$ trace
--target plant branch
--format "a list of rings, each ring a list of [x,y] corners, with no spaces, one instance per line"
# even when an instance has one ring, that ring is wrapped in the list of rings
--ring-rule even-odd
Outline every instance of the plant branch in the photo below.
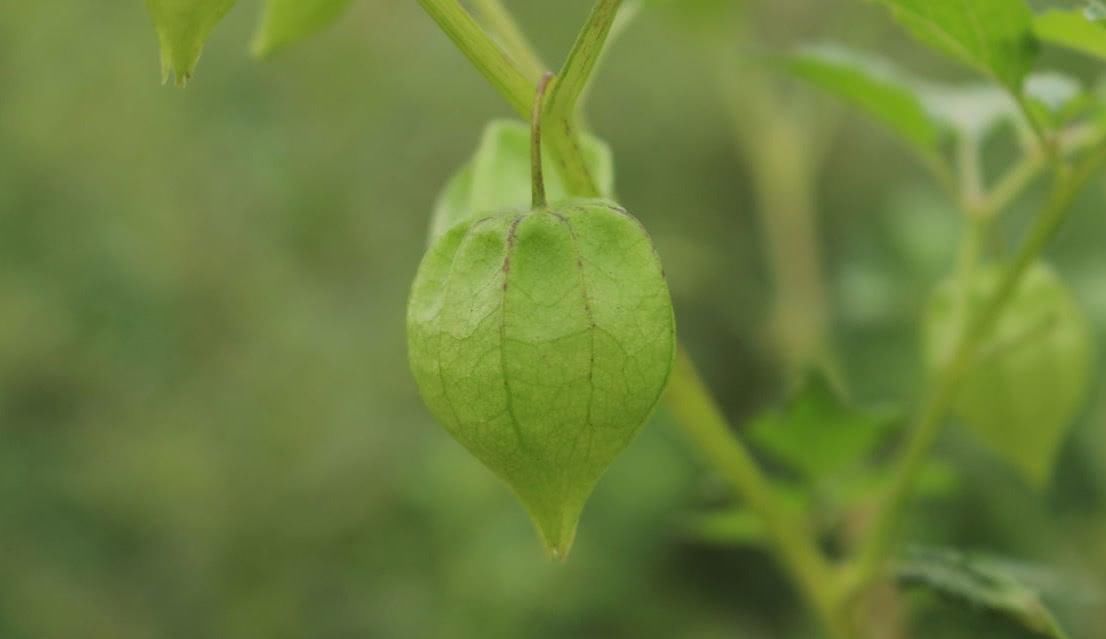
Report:
[[[622,0],[598,0],[563,66],[550,96],[548,110],[551,114],[571,120],[575,117],[578,101],[585,89],[594,70],[616,17]]]
[[[1015,93],[1014,98],[1016,103],[1030,127],[1040,146],[1045,152],[1050,157],[1055,155],[1057,151],[1055,141],[1039,120],[1036,114],[1033,110],[1024,92],[1023,91]]]
[[[872,527],[870,535],[850,577],[849,594],[856,594],[878,576],[890,556],[895,535],[904,510],[931,449],[940,431],[943,420],[964,375],[970,368],[983,342],[1016,292],[1026,271],[1036,261],[1069,214],[1073,200],[1083,186],[1106,159],[1106,148],[1091,156],[1076,170],[1062,165],[1057,173],[1056,184],[1046,206],[1029,231],[1014,260],[1005,270],[998,288],[984,304],[980,312],[971,317],[948,363],[942,367],[934,387],[919,413],[911,435],[905,446],[896,476]]]
[[[981,216],[992,217],[1008,207],[1049,165],[1049,159],[1042,149],[1035,148],[1028,151],[1020,162],[1008,171],[995,185],[980,206],[979,212]],[[1058,134],[1057,140],[1060,156],[1066,158],[1086,149],[1101,145],[1106,139],[1106,128],[1096,125],[1083,125],[1072,127]]]
[[[722,81],[732,116],[735,145],[745,158],[753,183],[757,214],[773,282],[774,296],[770,325],[780,358],[788,377],[794,379],[812,367],[822,368],[840,384],[839,366],[827,330],[829,312],[817,232],[816,179],[821,157],[808,151],[812,127],[800,125],[781,90],[761,71],[745,65],[725,69]]]
[[[520,118],[529,121],[533,95],[533,86],[516,64],[488,35],[457,0],[418,0],[423,8],[489,82],[500,92]],[[591,175],[583,156],[578,136],[572,123],[561,117],[547,115],[545,122],[549,131],[547,141],[553,153],[554,162],[570,193],[577,196],[592,197],[599,195],[595,180]]]
[[[457,0],[418,0],[422,7],[478,70],[501,94],[520,117],[528,118],[532,99],[533,85],[509,57],[487,34]]]
[[[549,141],[554,150],[554,156],[562,166],[562,173],[569,193],[577,196],[598,197],[600,193],[595,179],[582,156],[580,135],[576,124],[579,99],[587,87],[619,10],[622,0],[598,0],[564,64],[552,89],[546,112],[555,130]]]
[[[617,13],[607,36],[606,45],[602,50],[595,64],[596,68],[602,66],[611,48],[611,43],[618,39],[634,20],[641,10],[641,0],[631,0],[622,4]],[[577,101],[577,117],[581,123],[581,128],[586,129],[586,122],[584,118],[583,109],[588,99],[597,74],[594,68],[592,74],[580,95]]]
[[[494,34],[522,72],[533,83],[537,83],[540,78],[549,68],[542,60],[512,15],[499,0],[475,0],[474,5],[478,15],[486,27]]]
[[[956,201],[959,196],[959,185],[956,177],[948,162],[938,153],[932,152],[918,154],[919,160],[923,166],[934,178],[938,186],[951,200]]]
[[[533,103],[531,121],[531,139],[530,143],[532,195],[532,209],[541,209],[547,206],[546,192],[544,182],[542,163],[542,119],[547,88],[554,75],[547,71],[539,81]]]
[[[686,353],[680,349],[665,400],[669,409],[708,461],[719,470],[750,509],[757,513],[768,529],[777,555],[794,579],[803,597],[820,618],[833,637],[848,639],[851,634],[837,604],[835,574],[818,549],[789,512],[782,508],[768,481],[745,446],[735,435]]]
[[[981,217],[979,211],[985,198],[985,189],[982,174],[983,169],[978,137],[971,135],[961,135],[957,143],[956,150],[957,166],[960,178],[959,183],[959,203],[962,210],[967,213],[969,217]]]
[[[1030,151],[999,180],[980,204],[977,213],[980,218],[992,218],[1013,203],[1017,198],[1042,172],[1048,163],[1046,157],[1037,148]]]

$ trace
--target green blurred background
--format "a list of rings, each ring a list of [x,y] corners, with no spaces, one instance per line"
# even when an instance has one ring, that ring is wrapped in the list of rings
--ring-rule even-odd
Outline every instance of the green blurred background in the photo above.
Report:
[[[662,409],[610,471],[584,515],[573,556],[566,565],[550,564],[511,494],[434,424],[418,399],[405,357],[404,307],[437,191],[471,152],[487,119],[508,115],[505,106],[412,1],[365,0],[331,30],[260,65],[244,52],[261,3],[242,1],[215,33],[189,89],[160,85],[155,35],[140,3],[8,2],[0,19],[0,636],[6,639],[559,637],[813,637],[792,591],[763,551],[697,541],[681,525],[690,513],[729,498]],[[778,401],[788,383],[771,259],[757,207],[772,204],[760,194],[755,148],[777,148],[772,137],[754,144],[736,127],[733,95],[770,85],[809,140],[812,199],[819,217],[820,274],[831,333],[856,399],[910,406],[921,390],[916,321],[926,294],[951,265],[959,231],[959,216],[891,137],[812,93],[742,70],[739,58],[812,39],[834,39],[893,55],[918,71],[964,79],[910,44],[883,15],[864,3],[822,0],[761,1],[738,10],[719,0],[643,12],[609,55],[590,104],[590,124],[614,147],[622,202],[650,227],[670,276],[683,338],[729,413],[738,421]],[[1100,637],[1106,622],[1106,393],[1097,388],[1066,446],[1050,489],[1036,493],[967,436],[950,429],[940,451],[959,468],[955,488],[913,509],[909,541],[985,550],[1043,565],[1060,575],[1055,603],[1076,637]],[[1106,327],[1106,191],[1100,178],[1050,253],[1102,333]],[[559,62],[589,9],[586,0],[510,2],[548,60]],[[1015,637],[982,617],[927,598],[912,598],[906,610],[921,637]],[[1034,195],[1003,231],[1012,242],[1036,199]],[[1000,164],[1010,146],[999,143],[989,153]]]

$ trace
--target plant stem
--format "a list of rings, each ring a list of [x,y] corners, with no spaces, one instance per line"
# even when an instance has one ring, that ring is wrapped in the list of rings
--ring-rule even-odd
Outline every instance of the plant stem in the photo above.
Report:
[[[993,217],[1013,203],[1017,198],[1041,173],[1047,165],[1047,159],[1038,149],[1029,152],[998,181],[984,200],[979,204],[978,215],[984,218],[989,218]]]
[[[624,2],[619,9],[607,36],[606,45],[602,49],[595,64],[596,69],[601,66],[611,48],[610,44],[619,38],[633,21],[641,10],[641,0],[632,0]],[[584,120],[583,108],[588,99],[597,74],[593,68],[592,74],[589,78],[577,101],[577,117],[581,123],[581,128],[586,129],[586,120]]]
[[[792,116],[780,89],[759,70],[740,65],[726,70],[723,81],[730,104],[736,145],[745,158],[753,181],[756,209],[773,284],[774,296],[770,324],[779,357],[787,376],[794,380],[813,366],[825,369],[832,378],[839,378],[837,362],[828,336],[828,296],[825,291],[817,229],[817,210],[815,192],[818,157],[809,152],[810,127],[802,127]]]
[[[1055,235],[1070,211],[1075,196],[1101,162],[1106,153],[1100,153],[1090,159],[1077,171],[1061,165],[1052,195],[1041,214],[1030,229],[1013,262],[1006,268],[998,288],[984,304],[981,311],[970,318],[966,329],[959,339],[953,355],[940,372],[934,387],[920,411],[899,463],[897,473],[850,578],[850,594],[855,594],[878,576],[890,556],[895,534],[905,508],[964,374],[969,370],[982,342],[1000,317],[1007,304],[1016,292],[1026,271],[1038,259],[1046,245]]]
[[[547,87],[554,76],[551,72],[547,72],[541,76],[533,103],[531,121],[531,165],[532,209],[546,208],[547,203],[542,164],[542,121]]]
[[[529,121],[533,87],[509,56],[501,50],[457,0],[419,0],[420,4],[472,63],[504,97],[519,117]],[[599,195],[598,187],[586,164],[574,125],[562,116],[547,114],[545,121],[550,130],[547,137],[555,162],[570,194],[575,196],[594,197]]]
[[[1040,146],[1044,151],[1047,156],[1051,157],[1055,155],[1057,151],[1055,141],[1039,120],[1037,117],[1023,91],[1015,94],[1014,98],[1017,105],[1028,123]]]
[[[532,84],[504,51],[497,46],[463,7],[458,0],[418,0],[422,7],[480,72],[502,95],[520,117],[528,118],[532,97]]]
[[[481,20],[490,31],[495,34],[506,51],[512,58],[521,71],[531,82],[536,83],[549,68],[541,59],[512,15],[499,0],[475,0],[474,5]]]
[[[833,637],[848,639],[851,635],[837,605],[835,573],[800,525],[780,504],[769,483],[744,445],[735,435],[686,353],[681,348],[665,398],[666,405],[707,460],[720,471],[750,508],[760,516],[770,533],[776,554],[792,576],[802,595]]]
[[[581,31],[562,69],[549,101],[549,112],[555,115],[562,115],[571,120],[577,109],[578,101],[592,74],[618,12],[622,0],[599,0],[593,9],[586,24]]]
[[[918,157],[924,168],[932,175],[941,191],[955,201],[959,194],[959,186],[955,175],[949,164],[943,156],[935,152],[928,152],[926,153],[921,153]]]
[[[600,193],[595,179],[582,156],[580,135],[576,125],[579,99],[587,87],[623,0],[598,0],[577,39],[558,76],[550,97],[547,111],[556,133],[550,140],[555,156],[562,165],[562,173],[569,193],[577,196],[598,197]]]
[[[959,189],[959,198],[960,208],[970,217],[980,217],[979,210],[985,198],[985,191],[982,173],[982,160],[980,154],[979,140],[975,136],[969,135],[962,135],[957,144],[957,166],[960,178]]]
[[[979,213],[985,217],[993,217],[1010,205],[1049,165],[1049,159],[1043,150],[1037,148],[1027,151],[1023,159],[1007,172],[994,186],[980,208]],[[1106,130],[1096,125],[1083,125],[1070,128],[1060,133],[1057,138],[1061,157],[1068,157],[1080,151],[1100,145],[1106,138]]]

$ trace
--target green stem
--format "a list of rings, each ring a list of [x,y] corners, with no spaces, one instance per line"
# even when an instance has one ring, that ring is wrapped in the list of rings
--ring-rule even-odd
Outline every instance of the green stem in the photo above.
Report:
[[[969,308],[972,286],[981,257],[984,252],[984,246],[990,225],[990,219],[977,215],[972,215],[967,218],[968,227],[964,237],[959,257],[957,279],[960,288],[959,295],[961,308]]]
[[[601,195],[596,180],[583,158],[581,138],[576,124],[579,99],[587,87],[618,13],[622,0],[598,0],[580,33],[553,87],[547,110],[555,131],[550,140],[556,160],[562,164],[562,174],[566,181],[566,188],[572,196],[597,197]]]
[[[1012,204],[1017,198],[1041,173],[1047,165],[1047,158],[1040,152],[1035,150],[1026,154],[1020,162],[1015,165],[997,182],[988,195],[980,204],[978,211],[979,216],[985,218],[992,218]]]
[[[419,0],[420,4],[469,60],[505,98],[517,115],[529,121],[533,95],[533,86],[516,64],[487,34],[457,0]],[[545,121],[548,131],[546,140],[553,152],[553,158],[570,194],[585,197],[599,196],[598,189],[584,159],[574,125],[562,116],[550,115],[547,110]]]
[[[573,47],[563,67],[550,97],[548,110],[551,114],[563,116],[570,121],[575,115],[579,98],[585,89],[598,61],[618,12],[622,0],[599,0],[593,9],[586,24],[581,30]]]
[[[547,72],[540,78],[533,103],[531,121],[531,163],[532,209],[546,208],[547,204],[542,165],[542,119],[547,88],[553,77],[552,73]]]
[[[899,522],[934,443],[940,431],[943,420],[964,375],[969,369],[984,339],[990,331],[1017,290],[1026,271],[1038,259],[1046,245],[1055,235],[1070,211],[1075,196],[1101,163],[1106,154],[1101,152],[1090,159],[1077,171],[1064,166],[1059,169],[1055,188],[1045,208],[1029,231],[1014,260],[1005,270],[998,288],[984,304],[981,311],[971,318],[949,361],[942,369],[932,390],[918,415],[912,433],[905,446],[896,476],[873,525],[869,537],[850,577],[850,595],[863,589],[881,573],[891,553]]]
[[[632,0],[623,4],[619,9],[607,36],[606,45],[602,49],[595,65],[596,68],[602,66],[607,55],[612,48],[611,43],[617,40],[641,11],[641,0]],[[577,101],[577,117],[583,122],[583,107],[587,102],[597,74],[594,68],[592,74],[581,93]],[[586,124],[581,124],[581,128],[587,129]]]
[[[792,576],[803,598],[818,615],[831,636],[846,639],[852,636],[837,604],[835,574],[819,550],[803,531],[803,527],[780,504],[770,485],[746,447],[735,435],[686,353],[681,348],[665,398],[667,406],[706,459],[722,473],[749,508],[758,514],[769,531],[776,554]]]
[[[789,111],[787,98],[760,69],[740,65],[725,69],[723,79],[731,109],[736,146],[745,156],[753,182],[757,216],[774,289],[774,297],[770,323],[779,356],[789,378],[793,380],[813,367],[823,368],[840,385],[839,365],[834,355],[827,328],[829,313],[817,233],[816,178],[819,158],[809,152],[810,127],[801,127]]]
[[[1030,105],[1028,100],[1023,92],[1018,92],[1014,96],[1016,102],[1024,117],[1028,123],[1040,146],[1044,151],[1047,156],[1052,157],[1056,155],[1057,150],[1055,141],[1039,120]]]
[[[503,50],[498,47],[457,0],[418,0],[423,8],[478,70],[502,95],[520,117],[528,118],[532,99],[532,84]]]
[[[947,160],[942,156],[935,152],[926,152],[918,156],[923,166],[934,178],[942,192],[955,201],[959,194],[959,188],[956,177]]]
[[[959,188],[961,209],[971,217],[979,217],[978,211],[985,199],[985,191],[982,173],[982,160],[980,156],[979,140],[974,136],[964,135],[958,140],[956,157],[960,178]]]
[[[549,68],[541,59],[512,15],[499,0],[475,0],[474,5],[481,20],[490,31],[496,35],[506,51],[516,63],[521,71],[531,82],[536,83]]]
[[[1043,150],[1036,148],[1028,151],[1020,162],[1008,171],[995,185],[980,207],[979,214],[985,217],[992,217],[1008,207],[1049,165],[1049,158]],[[1101,145],[1106,138],[1106,130],[1097,125],[1080,125],[1068,129],[1060,133],[1057,138],[1061,157],[1067,158],[1083,150]]]

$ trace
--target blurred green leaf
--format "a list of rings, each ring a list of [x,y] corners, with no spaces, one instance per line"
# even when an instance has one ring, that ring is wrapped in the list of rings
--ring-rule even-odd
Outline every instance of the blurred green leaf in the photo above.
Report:
[[[858,462],[881,442],[892,424],[889,415],[859,410],[846,404],[833,389],[823,374],[810,374],[784,409],[764,413],[754,421],[748,432],[751,440],[775,458],[812,479],[823,478]]]
[[[769,542],[770,538],[762,519],[755,513],[744,508],[737,507],[723,510],[686,516],[683,525],[691,537],[700,541],[723,545],[750,546],[763,546]]]
[[[1027,80],[1025,93],[1029,107],[1040,121],[1046,122],[1053,126],[1059,126],[1090,98],[1079,80],[1069,75],[1053,71],[1033,73]]]
[[[874,56],[835,45],[822,45],[804,49],[790,58],[788,68],[795,75],[834,95],[849,101],[890,127],[924,155],[932,153],[937,144],[939,130],[927,112],[914,87],[902,79],[902,74],[888,63]]]
[[[495,120],[486,126],[474,155],[450,180],[437,201],[431,220],[430,237],[431,242],[457,224],[466,220],[476,213],[516,209],[529,210],[531,202],[530,130],[527,124],[513,120]],[[593,136],[585,135],[583,141],[585,158],[598,184],[603,197],[612,198],[614,189],[614,170],[613,157],[609,148],[604,142]],[[553,204],[568,197],[568,192],[557,170],[545,170],[545,182],[548,200]],[[544,153],[545,165],[552,168],[549,153]]]
[[[264,58],[281,48],[318,32],[338,19],[351,6],[351,0],[266,0],[262,21],[253,39],[252,48],[254,55]]]
[[[920,41],[953,57],[991,76],[1014,93],[1020,93],[1022,82],[1033,66],[1037,52],[1037,46],[1032,34],[1032,13],[1023,0],[879,0]]]
[[[1101,0],[1088,0],[1087,6],[1083,10],[1084,15],[1090,20],[1094,22],[1106,22],[1106,3]]]
[[[1027,78],[1026,93],[1029,98],[1053,113],[1058,113],[1064,109],[1083,94],[1084,90],[1078,79],[1070,75],[1053,71],[1034,73]]]
[[[803,525],[819,532],[833,531],[859,503],[868,509],[872,498],[885,493],[896,479],[895,467],[883,466],[852,469],[815,486],[777,480],[772,486],[774,501],[787,509],[796,525]],[[740,504],[732,507],[685,515],[681,519],[681,526],[690,537],[702,542],[731,546],[768,546],[772,541],[761,517]],[[959,479],[954,468],[946,462],[934,459],[928,462],[919,478],[916,495],[920,499],[939,499],[951,497],[959,487]]]
[[[1034,32],[1041,40],[1086,54],[1106,59],[1106,25],[1091,19],[1094,14],[1086,10],[1049,10],[1037,16],[1034,21]]]
[[[895,570],[898,581],[907,587],[925,588],[954,601],[989,611],[1007,618],[1028,630],[1053,639],[1066,639],[1067,635],[1042,600],[1039,593],[1022,580],[1014,564],[949,549],[911,548],[898,563]]]
[[[235,4],[237,0],[146,0],[146,4],[155,24],[161,49],[162,82],[167,82],[171,74],[175,76],[177,85],[184,86],[191,77],[202,52],[204,44],[211,31]]]
[[[704,512],[688,514],[681,517],[681,526],[691,538],[707,543],[731,546],[765,546],[771,544],[772,539],[760,516],[741,505]],[[810,500],[809,492],[795,485],[777,483],[773,485],[774,501],[790,512],[795,522],[802,522],[806,519],[804,513]]]
[[[1028,272],[994,329],[986,338],[977,361],[964,380],[954,405],[954,412],[991,447],[1039,487],[1047,481],[1058,448],[1081,405],[1090,380],[1092,340],[1089,322],[1061,279],[1049,267],[1038,263]],[[998,287],[1002,270],[994,265],[979,269],[968,291],[955,279],[940,285],[930,303],[925,324],[925,357],[932,372],[943,368],[971,316]]]
[[[895,466],[881,465],[845,474],[839,480],[829,487],[832,492],[830,497],[843,504],[852,503],[885,494],[898,478]],[[956,468],[949,462],[936,458],[927,462],[920,474],[914,494],[921,499],[946,499],[955,495],[960,486],[960,480]]]
[[[961,136],[981,139],[987,136],[1004,123],[1012,122],[1022,125],[1024,121],[1016,105],[1007,92],[993,85],[981,84],[959,86],[935,85],[928,85],[923,93],[925,104],[936,121]]]
[[[1027,132],[1029,128],[1024,115],[1016,102],[1007,92],[992,85],[982,84],[955,86],[928,84],[921,92],[922,98],[932,118],[942,126],[954,131],[960,136],[982,139],[993,133],[1003,124],[1011,124]],[[1031,74],[1024,83],[1024,95],[1036,115],[1050,122],[1061,120],[1075,102],[1086,97],[1086,92],[1078,80],[1065,74],[1049,71]]]

